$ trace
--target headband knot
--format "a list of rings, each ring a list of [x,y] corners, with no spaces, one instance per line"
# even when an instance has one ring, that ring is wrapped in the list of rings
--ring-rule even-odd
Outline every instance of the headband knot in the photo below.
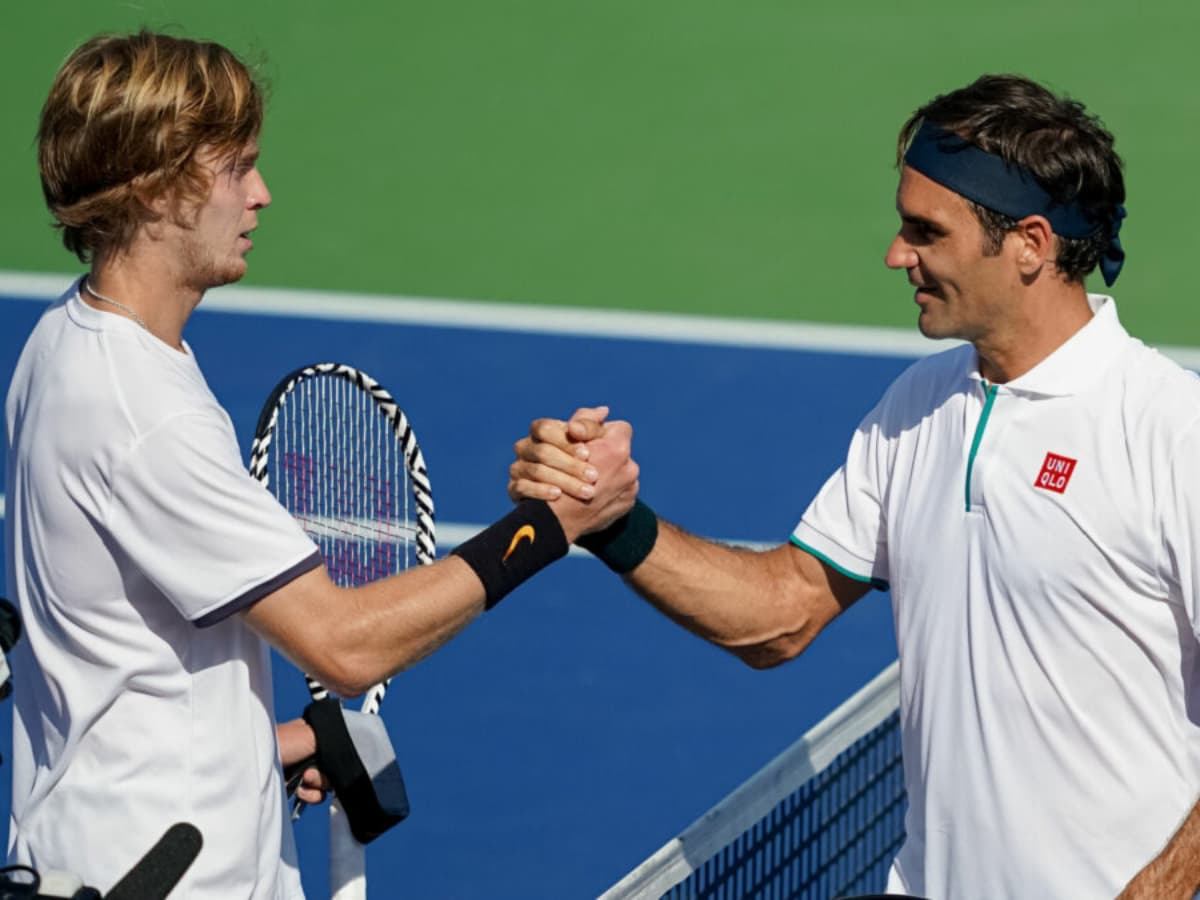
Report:
[[[1091,238],[1107,230],[1110,240],[1099,265],[1106,285],[1112,286],[1126,257],[1117,235],[1127,211],[1119,204],[1108,217],[1098,220],[1075,201],[1057,202],[1042,186],[1029,168],[1005,160],[978,147],[960,136],[926,120],[918,130],[905,155],[905,164],[958,194],[1000,214],[1016,220],[1035,214],[1045,217],[1056,235],[1074,239]]]
[[[1125,254],[1119,238],[1119,234],[1123,220],[1128,215],[1124,205],[1118,204],[1114,212],[1109,231],[1109,241],[1099,265],[1106,286],[1111,286],[1117,278],[1124,264]]]

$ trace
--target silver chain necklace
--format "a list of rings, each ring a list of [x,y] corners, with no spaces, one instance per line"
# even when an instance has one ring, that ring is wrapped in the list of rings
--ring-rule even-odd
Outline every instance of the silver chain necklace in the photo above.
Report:
[[[111,305],[125,312],[140,326],[145,330],[149,331],[148,327],[143,319],[133,309],[126,305],[102,294],[95,290],[91,284],[89,279],[84,279],[84,289],[95,298]]]

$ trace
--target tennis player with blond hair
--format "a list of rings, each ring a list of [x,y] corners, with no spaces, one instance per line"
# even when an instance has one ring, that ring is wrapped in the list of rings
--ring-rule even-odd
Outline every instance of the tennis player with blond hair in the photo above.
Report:
[[[592,447],[592,463],[601,474],[591,504],[523,504],[444,560],[357,588],[336,587],[311,539],[243,467],[230,419],[210,392],[182,330],[207,289],[241,279],[269,193],[257,165],[264,100],[251,72],[232,52],[216,44],[144,32],[92,38],[73,52],[59,71],[43,109],[37,143],[43,190],[64,242],[90,269],[42,316],[21,354],[6,402],[7,588],[22,610],[27,638],[17,649],[10,862],[77,874],[105,892],[177,820],[197,825],[205,844],[179,891],[193,900],[301,897],[292,835],[285,816],[281,767],[311,755],[315,737],[303,721],[274,726],[268,643],[343,697],[355,695],[431,652],[528,577],[565,553],[569,542],[627,512],[637,488],[627,426]],[[299,797],[319,801],[324,781],[310,770]]]

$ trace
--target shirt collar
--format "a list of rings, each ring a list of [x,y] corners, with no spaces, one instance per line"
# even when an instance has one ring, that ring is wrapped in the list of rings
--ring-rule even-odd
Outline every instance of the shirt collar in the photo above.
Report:
[[[1001,391],[1022,394],[1048,396],[1070,396],[1084,389],[1107,368],[1129,336],[1119,321],[1114,300],[1106,295],[1088,294],[1087,299],[1093,313],[1092,318],[1065,342],[1025,374],[1005,384],[998,386]],[[984,381],[978,370],[978,356],[973,354],[970,376],[973,380]]]

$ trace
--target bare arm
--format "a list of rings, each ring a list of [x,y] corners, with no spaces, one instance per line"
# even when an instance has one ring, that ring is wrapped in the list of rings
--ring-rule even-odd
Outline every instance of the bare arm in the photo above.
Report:
[[[1117,900],[1169,900],[1191,898],[1200,890],[1200,801],[1191,810],[1182,824],[1159,855],[1148,863],[1131,881],[1119,895]]]
[[[361,695],[367,688],[426,657],[460,631],[484,609],[484,588],[465,561],[450,556],[430,566],[419,567],[357,588],[343,588],[334,584],[323,567],[308,572],[255,603],[245,614],[247,623],[297,666],[343,697]]]
[[[865,593],[869,586],[839,573],[806,552],[789,544],[761,553],[731,548],[694,536],[660,519],[657,540],[649,556],[626,577],[627,582],[654,606],[686,629],[736,654],[749,665],[762,669],[797,656],[828,623]],[[585,495],[591,480],[588,471],[591,441],[604,434],[606,425],[583,409],[568,421],[544,419],[533,422],[529,436],[516,443],[517,461],[511,466],[509,492],[513,499],[529,497],[551,500],[552,505]]]
[[[455,555],[360,587],[342,588],[333,583],[323,568],[310,571],[258,601],[244,614],[248,624],[298,666],[342,696],[353,696],[425,657],[458,633],[484,609],[485,588],[470,566]],[[636,496],[638,469],[629,456],[631,431],[627,423],[611,423],[604,439],[590,444],[590,464],[597,474],[590,502],[567,498],[552,507],[568,541],[605,526],[629,510]]]
[[[802,652],[828,623],[865,593],[869,586],[840,574],[798,547],[788,544],[763,553],[727,547],[693,536],[660,519],[658,539],[648,558],[627,577],[629,585],[671,619],[701,637],[731,652],[754,668],[767,668],[785,662]]]

